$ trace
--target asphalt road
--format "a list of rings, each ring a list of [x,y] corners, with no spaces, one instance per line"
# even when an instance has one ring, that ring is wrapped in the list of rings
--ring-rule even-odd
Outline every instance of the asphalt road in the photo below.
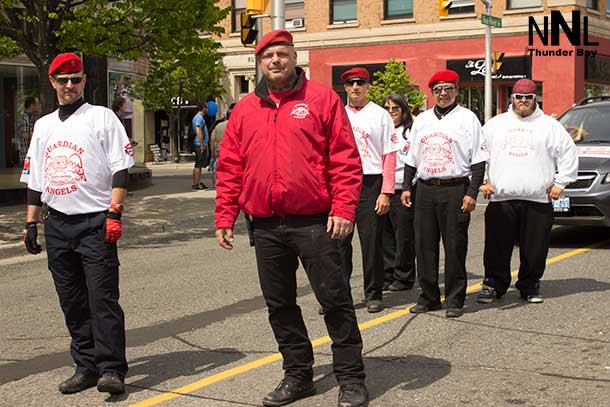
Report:
[[[8,406],[178,406],[256,406],[282,377],[281,365],[258,284],[253,251],[248,245],[243,222],[238,222],[235,249],[230,253],[218,247],[213,236],[214,191],[190,192],[189,167],[168,165],[153,168],[154,186],[134,193],[128,198],[124,237],[120,240],[121,278],[121,302],[126,313],[129,371],[126,395],[109,397],[92,389],[68,397],[57,392],[57,384],[72,373],[68,336],[44,257],[24,255],[20,243],[24,212],[20,207],[0,207],[0,406]],[[544,304],[525,304],[513,289],[502,299],[489,305],[477,304],[474,297],[482,279],[483,225],[484,202],[480,202],[471,221],[468,263],[470,293],[463,318],[446,319],[443,310],[415,316],[406,310],[416,301],[416,290],[387,294],[384,300],[389,309],[374,315],[362,308],[362,277],[358,246],[355,240],[353,288],[364,340],[364,349],[371,406],[608,406],[610,398],[610,232],[606,229],[561,227],[554,230],[548,268],[542,285]],[[332,373],[330,347],[322,317],[316,314],[318,306],[301,269],[299,273],[299,302],[316,351],[315,379],[318,395],[292,404],[301,407],[336,405],[338,389]],[[516,252],[512,268],[518,266]]]

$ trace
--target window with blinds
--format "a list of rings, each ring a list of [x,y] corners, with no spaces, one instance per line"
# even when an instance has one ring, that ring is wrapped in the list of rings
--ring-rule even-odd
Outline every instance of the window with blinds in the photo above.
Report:
[[[331,0],[331,24],[353,22],[357,21],[357,0]]]
[[[413,0],[384,0],[384,18],[387,19],[404,18],[408,18],[413,17]]]

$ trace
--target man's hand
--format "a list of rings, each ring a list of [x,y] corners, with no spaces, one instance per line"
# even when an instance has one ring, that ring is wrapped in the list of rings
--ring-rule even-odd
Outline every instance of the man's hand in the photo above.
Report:
[[[223,248],[227,250],[233,250],[233,244],[234,239],[233,234],[233,230],[229,228],[220,228],[216,229],[215,233],[217,240],[218,244]]]
[[[464,213],[469,213],[475,210],[476,206],[476,200],[470,196],[466,194],[463,198],[462,206],[461,208]]]
[[[403,206],[410,207],[412,206],[411,197],[411,191],[404,191],[403,193],[402,191],[401,197],[400,199]]]
[[[107,243],[113,243],[117,242],[122,235],[122,231],[121,212],[115,212],[111,211],[107,213],[106,224],[106,237],[105,239]]]
[[[38,254],[42,251],[42,247],[38,244],[37,239],[37,222],[27,222],[24,232],[24,241],[26,249],[30,254]]]
[[[555,200],[559,198],[564,189],[556,185],[553,185],[547,189],[548,196],[550,200]]]
[[[388,195],[384,193],[381,193],[376,200],[375,211],[377,215],[384,215],[388,213],[390,208],[390,199]]]
[[[483,193],[483,197],[486,199],[490,199],[493,194],[495,193],[493,184],[490,183],[486,181],[484,181],[482,185],[479,188],[479,192]]]
[[[338,216],[329,216],[327,223],[327,233],[331,233],[331,238],[336,240],[344,238],[353,232],[353,223],[348,220]]]

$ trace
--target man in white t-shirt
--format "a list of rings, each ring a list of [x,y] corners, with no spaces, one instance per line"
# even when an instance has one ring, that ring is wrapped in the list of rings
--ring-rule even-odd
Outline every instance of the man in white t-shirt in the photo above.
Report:
[[[119,302],[119,263],[116,243],[122,234],[121,215],[125,198],[127,194],[128,168],[134,164],[132,147],[123,126],[113,111],[101,106],[93,106],[83,101],[83,92],[86,81],[81,59],[73,53],[65,53],[57,56],[52,62],[48,71],[50,81],[57,94],[59,109],[39,119],[36,123],[20,181],[27,184],[27,219],[24,241],[28,253],[37,254],[43,249],[37,242],[37,224],[41,217],[41,206],[46,203],[49,213],[44,223],[48,264],[71,337],[71,355],[76,366],[75,374],[59,385],[59,391],[64,394],[73,394],[97,385],[98,391],[114,394],[124,393],[124,377],[128,369],[125,354],[125,336],[124,315]]]
[[[554,216],[551,200],[558,199],[566,186],[577,179],[578,169],[578,158],[575,145],[569,134],[557,120],[544,114],[537,104],[536,84],[528,79],[521,79],[514,84],[509,110],[488,121],[483,128],[489,153],[489,179],[479,188],[486,199],[492,198],[485,211],[485,246],[484,255],[485,277],[482,290],[477,297],[478,302],[489,303],[505,294],[511,284],[511,260],[514,242],[519,240],[520,264],[518,279],[515,285],[523,299],[530,303],[540,303],[544,300],[540,292],[540,282],[545,268]]]
[[[418,279],[421,291],[416,306],[409,310],[414,314],[440,309],[441,305],[441,295],[438,282],[439,244],[442,236],[445,253],[445,293],[448,317],[460,317],[463,313],[467,282],[466,261],[470,213],[475,209],[478,189],[483,180],[487,155],[483,144],[484,140],[479,120],[473,112],[457,104],[459,75],[448,69],[433,74],[428,83],[436,106],[417,116],[411,130],[412,143],[406,162],[401,201],[407,206],[411,206],[411,181],[416,174],[418,180],[415,207],[415,226]]]
[[[384,279],[383,248],[382,244],[383,228],[385,219],[382,215],[388,213],[390,206],[390,198],[395,189],[395,175],[396,153],[401,147],[390,115],[383,108],[368,100],[367,93],[369,86],[370,75],[366,69],[357,67],[344,72],[341,76],[348,98],[346,109],[359,151],[363,169],[363,180],[358,209],[356,213],[356,221],[362,253],[365,299],[368,313],[378,312],[383,309],[382,294]],[[340,242],[343,267],[349,279],[352,272],[352,233]]]

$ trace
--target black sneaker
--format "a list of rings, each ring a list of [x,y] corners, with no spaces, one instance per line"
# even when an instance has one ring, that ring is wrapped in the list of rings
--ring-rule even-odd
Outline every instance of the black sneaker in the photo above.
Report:
[[[415,313],[413,314],[425,313],[431,311],[438,310],[441,308],[441,304],[436,304],[426,305],[418,304],[409,309],[410,313]]]
[[[464,312],[463,308],[459,307],[451,307],[446,310],[446,317],[449,318],[454,318],[461,317],[464,313]]]
[[[112,394],[121,394],[125,392],[124,378],[118,373],[116,372],[104,372],[97,382],[97,390],[100,392],[104,392]]]
[[[367,312],[370,313],[374,313],[382,311],[384,308],[383,304],[381,300],[368,300],[366,304]]]
[[[382,291],[388,291],[390,286],[391,286],[392,283],[389,281],[384,281],[382,288]]]
[[[400,291],[409,290],[413,287],[413,283],[404,283],[400,281],[396,280],[387,288],[391,291]]]
[[[312,380],[306,381],[291,377],[285,377],[278,385],[275,390],[269,393],[263,398],[262,403],[265,406],[276,407],[285,405],[293,402],[299,399],[315,395],[316,391]]]
[[[338,401],[338,407],[363,407],[368,405],[368,393],[365,384],[345,384],[340,386]]]
[[[482,288],[481,292],[477,295],[477,302],[482,303],[490,303],[492,302],[498,297],[495,288],[485,285],[483,285]]]
[[[62,382],[59,386],[59,391],[63,394],[74,394],[95,386],[98,380],[98,375],[96,374],[76,372],[74,375]]]

